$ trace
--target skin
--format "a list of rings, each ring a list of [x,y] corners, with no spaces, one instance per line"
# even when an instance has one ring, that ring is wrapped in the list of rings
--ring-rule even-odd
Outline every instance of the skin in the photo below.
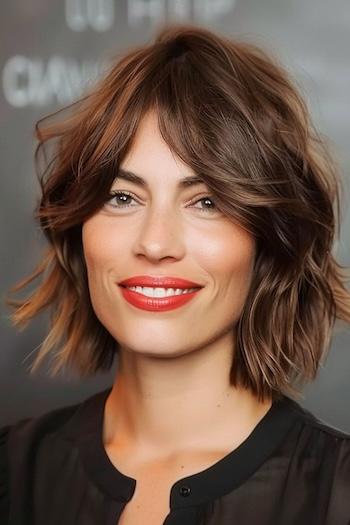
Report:
[[[187,175],[194,175],[193,171],[171,152],[159,133],[155,114],[151,113],[144,117],[128,155],[120,166],[139,175],[148,182],[148,190],[128,181],[116,179],[111,189],[133,193],[133,198],[127,200],[129,207],[115,208],[115,197],[83,224],[83,245],[92,305],[99,320],[121,345],[119,364],[112,389],[105,406],[103,436],[105,446],[111,457],[118,458],[118,466],[128,475],[142,475],[141,465],[173,466],[173,472],[185,462],[187,466],[178,477],[191,474],[209,466],[242,443],[270,408],[271,400],[260,403],[249,391],[229,385],[229,372],[234,353],[233,330],[244,305],[251,281],[256,247],[252,235],[218,211],[200,211],[209,205],[199,200],[211,195],[205,183],[180,190],[177,185],[178,179]],[[205,287],[185,306],[165,312],[150,312],[135,308],[124,299],[116,282],[139,274],[179,276],[199,283]]]

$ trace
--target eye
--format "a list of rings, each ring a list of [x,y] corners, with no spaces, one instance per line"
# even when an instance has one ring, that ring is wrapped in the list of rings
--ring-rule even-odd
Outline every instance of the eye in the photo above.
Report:
[[[216,207],[215,201],[214,201],[212,196],[210,195],[208,195],[201,198],[194,202],[194,204],[200,203],[200,202],[204,201],[206,204],[206,206],[208,202],[211,202],[212,203],[211,207],[200,208],[196,208],[200,211],[203,212],[207,212],[211,213],[216,212],[218,211]]]
[[[129,200],[137,202],[131,193],[124,191],[119,191],[115,190],[110,193],[106,203],[115,208],[124,208],[133,207]],[[194,208],[201,212],[210,213],[218,212],[214,199],[211,195],[207,195],[191,203],[191,205],[197,204],[205,201],[205,207],[203,208]],[[208,204],[208,202],[212,204],[208,207],[206,207]],[[111,202],[114,200],[114,203]]]
[[[112,191],[109,195],[107,202],[109,204],[113,207],[116,208],[123,208],[130,207],[130,203],[125,202],[129,199],[134,200],[134,198],[131,193],[130,193],[123,191]],[[117,204],[112,204],[111,202],[114,198]]]

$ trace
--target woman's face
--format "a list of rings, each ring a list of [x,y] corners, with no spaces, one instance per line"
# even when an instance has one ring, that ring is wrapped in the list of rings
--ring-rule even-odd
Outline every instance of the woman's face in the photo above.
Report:
[[[173,155],[159,133],[155,113],[149,113],[142,121],[131,149],[119,167],[144,178],[145,186],[117,177],[110,190],[124,192],[132,196],[121,195],[112,198],[93,216],[83,224],[83,247],[87,268],[89,289],[93,308],[100,321],[121,346],[131,351],[154,356],[175,356],[191,352],[217,340],[233,328],[242,311],[251,281],[255,254],[255,240],[249,233],[218,211],[207,187],[203,182],[186,187],[178,185],[181,178],[195,175],[192,170]],[[122,288],[117,282],[139,275],[183,278],[199,284],[202,288],[186,303],[171,309],[149,310],[136,306],[125,299]]]

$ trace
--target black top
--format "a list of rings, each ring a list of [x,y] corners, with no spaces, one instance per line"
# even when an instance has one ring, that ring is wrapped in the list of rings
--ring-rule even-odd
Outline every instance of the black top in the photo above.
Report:
[[[322,422],[292,399],[284,396],[276,401],[242,444],[210,467],[193,475],[180,479],[173,484],[169,495],[170,511],[163,525],[350,525],[350,436]],[[120,472],[111,462],[104,448],[102,434],[105,403],[111,387],[90,397],[81,403],[51,411],[39,417],[26,419],[0,429],[0,525],[117,525],[123,509],[135,492],[136,480]]]

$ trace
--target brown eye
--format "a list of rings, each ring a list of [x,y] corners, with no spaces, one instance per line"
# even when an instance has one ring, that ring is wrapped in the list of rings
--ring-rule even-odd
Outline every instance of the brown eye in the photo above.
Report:
[[[197,200],[194,204],[200,203],[201,202],[205,202],[205,207],[203,208],[197,208],[199,211],[204,212],[215,212],[219,211],[217,210],[215,202],[212,196],[208,195]],[[210,207],[207,207],[208,202],[211,203],[212,203]]]

